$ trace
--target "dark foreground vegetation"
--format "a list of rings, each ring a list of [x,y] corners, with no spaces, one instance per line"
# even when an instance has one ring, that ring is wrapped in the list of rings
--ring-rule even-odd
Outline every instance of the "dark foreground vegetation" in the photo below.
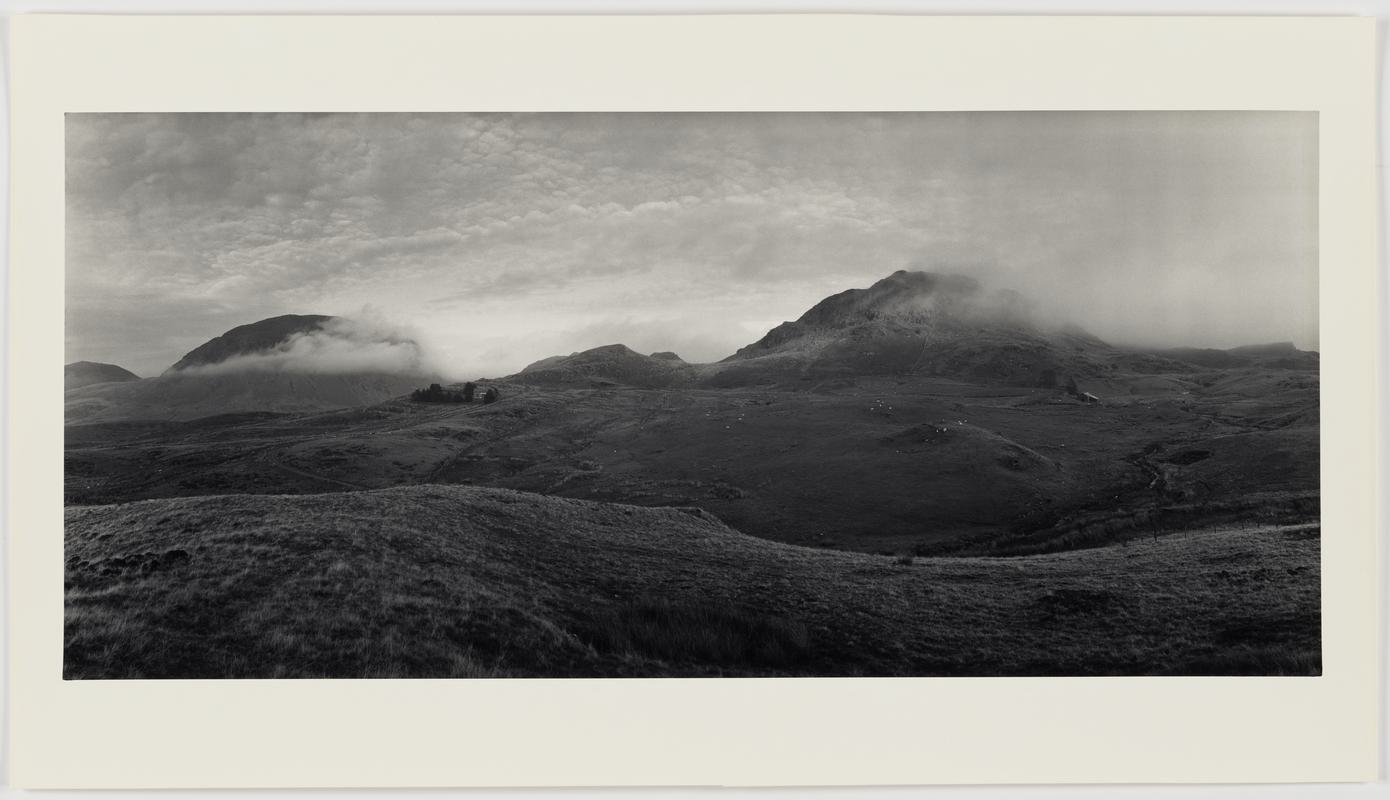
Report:
[[[1171,533],[1102,548],[1028,557],[900,558],[790,546],[743,535],[697,509],[649,508],[539,496],[505,490],[423,486],[325,495],[180,498],[67,510],[66,678],[482,677],[523,676],[1305,674],[1319,673],[1318,528],[1314,525],[1231,526]]]

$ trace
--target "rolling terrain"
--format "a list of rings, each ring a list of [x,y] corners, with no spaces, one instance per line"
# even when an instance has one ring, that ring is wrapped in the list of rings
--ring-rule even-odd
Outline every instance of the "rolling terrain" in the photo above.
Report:
[[[160,378],[68,390],[64,485],[68,507],[68,677],[627,675],[889,675],[1318,673],[1319,355],[1280,344],[1222,350],[1117,348],[1075,327],[1046,327],[1014,293],[987,293],[970,278],[903,272],[829,298],[721,362],[700,364],[612,345],[545,359],[476,389],[500,391],[498,402],[414,402],[409,392],[438,379],[416,372],[305,372],[281,367],[304,352],[302,337],[332,336],[326,352],[363,337],[326,317],[277,318],[237,329],[199,348]],[[369,332],[366,344],[420,362],[413,341]]]
[[[70,502],[86,504],[199,494],[314,492],[436,483],[495,486],[568,497],[658,506],[699,505],[746,533],[778,541],[864,551],[965,552],[1030,536],[1032,544],[1076,534],[1076,525],[1123,524],[1137,533],[1170,517],[1234,511],[1289,518],[1316,517],[1318,475],[1315,374],[1231,375],[1187,395],[1135,395],[1090,405],[1057,392],[986,387],[947,381],[864,381],[833,391],[571,389],[500,383],[504,400],[495,404],[432,404],[395,400],[365,408],[306,414],[225,415],[188,421],[73,424],[67,430],[67,491]]]
[[[1032,675],[1317,673],[1319,632],[1317,526],[1241,526],[1177,533],[1124,546],[1019,558],[939,558],[914,560],[795,547],[743,535],[697,509],[653,509],[465,487],[419,487],[318,495],[196,497],[68,509],[65,678],[509,677]]]
[[[140,421],[194,420],[218,415],[254,412],[297,413],[366,406],[405,394],[427,379],[416,376],[378,373],[325,374],[263,371],[257,372],[193,375],[174,372],[138,381],[95,384],[65,392],[65,417],[71,425],[105,420]]]
[[[69,384],[65,393],[65,420],[69,423],[109,420],[189,420],[219,415],[253,412],[297,413],[368,406],[409,392],[413,387],[439,379],[424,366],[419,346],[409,339],[386,331],[366,329],[351,321],[323,315],[284,315],[237,327],[194,348],[156,378],[145,379],[112,377],[110,370],[102,372],[104,380],[73,381],[72,375],[92,375],[92,367],[76,370],[69,364]]]

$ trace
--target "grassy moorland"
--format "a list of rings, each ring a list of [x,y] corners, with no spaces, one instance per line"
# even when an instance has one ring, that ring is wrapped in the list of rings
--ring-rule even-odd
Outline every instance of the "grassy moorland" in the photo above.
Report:
[[[87,505],[166,497],[251,493],[313,493],[427,484],[473,485],[643,506],[699,505],[744,533],[778,542],[867,552],[980,555],[990,543],[1027,534],[1034,551],[1066,549],[1104,529],[1200,526],[1211,520],[1253,519],[1282,522],[1316,521],[1319,464],[1316,372],[1230,370],[1186,377],[1182,384],[1109,396],[1100,404],[1083,404],[1055,390],[984,386],[918,376],[862,379],[795,391],[759,388],[658,390],[616,386],[577,389],[504,383],[502,403],[434,404],[395,400],[363,408],[305,414],[235,414],[188,421],[111,421],[67,426],[66,471],[69,503]]]
[[[424,485],[333,494],[204,496],[67,508],[66,678],[115,678],[893,675],[1316,674],[1319,670],[1319,531],[1317,525],[1229,525],[1122,538],[1082,550],[1013,557],[897,557],[806,548],[747,536],[696,509],[646,508],[493,489]]]
[[[1319,671],[1319,356],[1286,343],[1225,350],[1116,348],[1079,329],[1037,325],[1018,296],[987,293],[971,278],[898,271],[870,287],[837,292],[718,363],[697,364],[616,344],[546,359],[478,389],[502,392],[497,403],[412,402],[406,377],[219,370],[78,387],[66,393],[67,676],[84,677],[1281,674]],[[270,348],[299,317],[253,323]],[[198,350],[220,358],[219,339]]]

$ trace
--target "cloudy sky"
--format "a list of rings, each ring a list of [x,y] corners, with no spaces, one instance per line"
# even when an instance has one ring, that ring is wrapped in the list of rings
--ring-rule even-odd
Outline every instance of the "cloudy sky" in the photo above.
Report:
[[[973,274],[992,287],[1018,289],[1057,315],[1117,342],[1223,346],[1282,340],[1317,348],[1316,115],[1288,112],[973,112],[865,114],[446,114],[428,115],[74,114],[67,121],[67,359],[114,362],[144,375],[157,374],[193,347],[233,326],[284,313],[365,314],[406,325],[453,376],[499,375],[549,355],[620,341],[640,351],[673,350],[692,362],[720,359],[832,292],[864,285],[902,268]]]

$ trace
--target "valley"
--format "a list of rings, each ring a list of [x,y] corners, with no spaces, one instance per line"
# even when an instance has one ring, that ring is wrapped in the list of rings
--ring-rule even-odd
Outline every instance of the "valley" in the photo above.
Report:
[[[1317,428],[1298,416],[1316,415],[1316,376],[1229,377],[1196,394],[1127,396],[1087,405],[1054,391],[1000,389],[940,380],[872,380],[833,391],[557,389],[501,382],[504,400],[494,405],[427,404],[396,400],[364,408],[299,415],[224,415],[186,422],[77,424],[68,428],[67,494],[71,503],[92,504],[197,494],[302,493],[436,483],[500,487],[570,497],[657,506],[700,505],[743,532],[776,541],[870,552],[944,553],[1007,545],[1011,536],[1066,531],[1066,519],[1100,509],[1108,520],[1146,511],[1157,525],[1164,508],[1189,507],[1214,513],[1244,504],[1277,517],[1316,513]]]
[[[428,372],[303,373],[296,359],[339,350],[350,324],[319,316],[272,318],[208,343],[161,377],[85,385],[68,390],[65,438],[69,677],[178,677],[1231,674],[1318,674],[1320,490],[1318,354],[1279,344],[1226,350],[1117,348],[1077,328],[1049,329],[1032,321],[1018,296],[986,293],[970,279],[897,272],[867,289],[838,293],[721,362],[693,364],[668,351],[644,355],[617,344],[544,359],[506,378],[476,380],[477,401],[465,402],[462,381],[411,398],[438,378]],[[397,336],[384,343],[419,363],[418,346]],[[79,376],[117,374],[109,365],[83,365]]]

